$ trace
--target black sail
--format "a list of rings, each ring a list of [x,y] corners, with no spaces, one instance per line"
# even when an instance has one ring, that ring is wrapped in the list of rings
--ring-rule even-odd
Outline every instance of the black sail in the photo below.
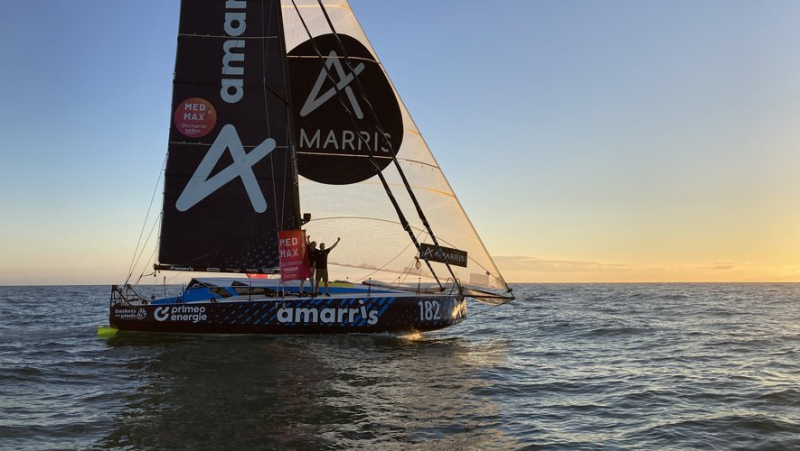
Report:
[[[163,213],[159,252],[159,269],[205,270],[231,272],[268,272],[279,264],[278,230],[297,229],[296,178],[288,145],[287,89],[284,46],[279,0],[182,0],[175,71],[168,158],[166,170]]]

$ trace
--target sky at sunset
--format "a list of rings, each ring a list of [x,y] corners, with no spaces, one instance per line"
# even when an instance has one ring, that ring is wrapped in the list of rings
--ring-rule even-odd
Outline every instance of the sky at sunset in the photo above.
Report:
[[[800,2],[793,0],[550,1],[350,0],[353,10],[489,251],[508,282],[800,282]],[[0,134],[0,285],[39,284],[107,284],[124,282],[166,152],[179,4],[178,0],[143,0],[132,2],[46,0],[39,2],[6,2],[0,21]]]

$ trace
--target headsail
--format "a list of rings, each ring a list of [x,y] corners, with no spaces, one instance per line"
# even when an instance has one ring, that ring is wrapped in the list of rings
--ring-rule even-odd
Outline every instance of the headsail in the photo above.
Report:
[[[285,49],[281,27],[279,0],[250,0],[232,1],[182,0],[171,119],[158,269],[172,268],[232,272],[268,272],[279,265],[278,231],[299,228],[296,201],[296,177],[288,144],[287,86],[285,66]]]
[[[448,182],[393,86],[346,0],[282,0],[284,25],[291,78],[295,131],[294,138],[297,143],[303,211],[312,214],[313,219],[306,227],[313,240],[323,241],[342,236],[343,242],[331,256],[330,264],[347,267],[352,281],[372,279],[390,282],[416,283],[433,281],[435,273],[439,279],[458,278],[461,284],[492,290],[485,297],[509,297],[510,290],[480,239]],[[444,266],[448,259],[422,255],[410,240],[398,217],[398,209],[402,211],[416,240],[423,244],[433,244],[432,229],[441,249],[447,248],[463,265]],[[388,184],[398,208],[387,202],[385,185],[374,175],[380,171]],[[431,228],[426,226],[417,210],[419,204]],[[430,266],[420,263],[420,258],[429,260]],[[392,161],[392,151],[398,164]]]

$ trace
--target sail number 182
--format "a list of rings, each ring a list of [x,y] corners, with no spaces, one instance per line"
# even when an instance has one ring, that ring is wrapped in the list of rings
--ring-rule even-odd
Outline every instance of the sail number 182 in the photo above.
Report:
[[[420,310],[420,320],[426,321],[437,320],[441,320],[440,304],[436,301],[419,301],[418,303]]]

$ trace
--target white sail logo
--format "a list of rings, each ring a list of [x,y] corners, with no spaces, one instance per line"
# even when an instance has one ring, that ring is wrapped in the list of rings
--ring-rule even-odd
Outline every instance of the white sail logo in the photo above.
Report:
[[[257,163],[269,154],[276,146],[275,140],[268,138],[250,152],[246,153],[235,127],[229,123],[223,127],[217,138],[192,176],[189,182],[176,202],[176,208],[180,211],[186,211],[228,183],[237,178],[241,179],[255,211],[259,213],[266,212],[267,204],[252,168]],[[234,162],[214,176],[208,177],[226,150],[229,150]]]
[[[341,34],[326,34],[315,37],[296,46],[288,53],[289,71],[291,75],[291,93],[297,104],[294,120],[294,139],[297,144],[298,174],[315,182],[332,185],[346,185],[358,183],[369,179],[392,163],[391,155],[400,154],[404,134],[403,120],[399,100],[384,70],[369,48],[357,38]],[[325,61],[321,62],[318,55],[324,56]],[[352,65],[344,56],[346,51]]]
[[[337,91],[344,90],[352,106],[354,113],[358,119],[363,119],[364,115],[350,86],[348,86],[365,68],[364,63],[359,64],[352,73],[346,74],[336,51],[332,50],[329,54],[325,67],[321,71],[312,90],[307,99],[300,112],[300,117],[305,117],[314,111],[336,95]],[[332,68],[335,68],[340,80],[335,88],[331,88],[320,96],[320,91]]]

